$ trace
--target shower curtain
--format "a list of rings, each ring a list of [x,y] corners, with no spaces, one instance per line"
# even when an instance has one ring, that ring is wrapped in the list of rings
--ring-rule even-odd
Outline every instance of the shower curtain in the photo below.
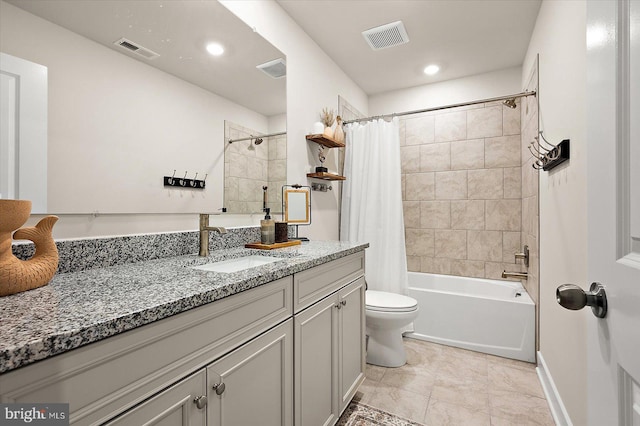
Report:
[[[366,251],[366,279],[369,290],[374,290],[405,294],[408,286],[401,187],[401,167],[398,118],[394,118],[390,123],[381,119],[363,124],[353,123],[346,126],[346,148],[344,172],[346,180],[343,184],[340,240],[347,241],[369,242],[370,246]]]

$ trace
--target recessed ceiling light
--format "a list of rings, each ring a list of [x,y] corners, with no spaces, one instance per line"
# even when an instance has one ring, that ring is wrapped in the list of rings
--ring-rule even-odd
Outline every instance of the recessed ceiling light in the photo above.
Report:
[[[214,56],[219,56],[223,54],[224,50],[223,46],[218,43],[210,43],[206,46],[206,51],[207,49],[208,53]]]
[[[439,72],[440,68],[438,65],[432,64],[433,65],[428,65],[428,66],[424,68],[424,73],[428,75],[434,75]]]

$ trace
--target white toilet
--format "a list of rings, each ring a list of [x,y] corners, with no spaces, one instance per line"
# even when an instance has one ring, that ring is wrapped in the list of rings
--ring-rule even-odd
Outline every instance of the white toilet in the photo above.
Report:
[[[372,364],[387,367],[400,367],[406,363],[406,356],[402,339],[402,333],[405,327],[411,323],[418,315],[418,305],[416,300],[410,297],[394,293],[366,290],[366,333],[368,337],[366,362]]]

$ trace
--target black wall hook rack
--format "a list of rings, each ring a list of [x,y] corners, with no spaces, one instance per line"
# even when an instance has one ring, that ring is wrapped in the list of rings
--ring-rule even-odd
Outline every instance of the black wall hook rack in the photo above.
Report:
[[[186,178],[186,172],[184,178],[175,177],[175,169],[173,176],[163,176],[163,183],[165,187],[175,187],[189,189],[205,189],[206,185],[205,179],[209,175],[205,175],[205,178],[201,180],[197,179],[197,172],[193,179]]]
[[[542,168],[544,171],[548,171],[558,166],[566,161],[570,158],[570,139],[565,139],[560,142],[556,147],[550,150],[548,154],[542,157]],[[554,158],[550,161],[549,158]]]

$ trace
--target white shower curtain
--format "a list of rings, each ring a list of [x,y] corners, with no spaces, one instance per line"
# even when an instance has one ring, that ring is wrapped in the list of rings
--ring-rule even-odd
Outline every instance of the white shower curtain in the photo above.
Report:
[[[341,221],[341,240],[346,241],[368,242],[370,246],[366,251],[366,280],[370,290],[374,290],[405,294],[408,286],[401,187],[401,167],[398,118],[394,118],[391,123],[381,119],[363,124],[353,123],[346,126],[346,149],[344,173],[347,179],[343,184]]]

